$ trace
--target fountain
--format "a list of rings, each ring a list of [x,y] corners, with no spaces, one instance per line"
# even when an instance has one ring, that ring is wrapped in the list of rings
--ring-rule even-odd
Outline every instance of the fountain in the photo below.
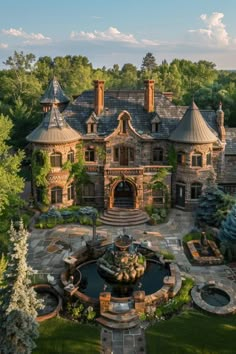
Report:
[[[157,253],[135,241],[132,237],[123,230],[109,245],[105,240],[93,246],[93,252],[91,252],[91,245],[87,242],[85,247],[80,248],[73,256],[73,263],[67,263],[67,270],[61,274],[61,278],[65,291],[71,296],[76,296],[82,301],[93,306],[101,308],[103,303],[109,298],[110,303],[116,302],[122,304],[129,302],[138,304],[144,306],[160,303],[175,295],[179,290],[181,286],[181,277],[177,265],[159,259]],[[69,281],[73,275],[73,284]]]
[[[143,275],[146,268],[146,259],[134,246],[132,237],[124,233],[123,235],[119,235],[115,240],[111,247],[108,248],[103,256],[99,258],[97,262],[98,270],[102,277],[111,281],[121,283],[131,283],[136,281]]]
[[[220,252],[215,242],[211,240],[208,240],[205,232],[201,232],[201,235],[200,240],[192,240],[187,242],[187,247],[191,255],[192,259],[196,264],[203,265],[214,265],[221,264],[223,261],[223,257]]]

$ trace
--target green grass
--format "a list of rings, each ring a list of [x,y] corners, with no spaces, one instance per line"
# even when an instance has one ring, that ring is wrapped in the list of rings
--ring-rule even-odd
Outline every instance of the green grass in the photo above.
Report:
[[[193,310],[191,311],[187,311],[178,316],[172,318],[171,320],[158,323],[148,328],[146,334],[147,354],[155,354],[157,353],[165,354],[236,354],[236,348],[235,336],[236,330],[236,316],[231,315],[226,317],[216,316],[210,316]]]
[[[40,336],[37,341],[37,348],[32,352],[35,354],[58,354],[56,353],[65,354],[79,353],[88,354],[95,354],[100,353],[100,330],[98,327],[87,325],[81,325],[75,322],[70,321],[60,318],[55,318],[41,323],[39,328]]]

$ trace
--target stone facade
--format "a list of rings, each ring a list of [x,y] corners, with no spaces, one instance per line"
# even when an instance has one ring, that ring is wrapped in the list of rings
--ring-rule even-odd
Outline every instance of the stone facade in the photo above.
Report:
[[[78,134],[78,140],[47,143],[33,141],[29,135],[28,140],[32,142],[33,150],[37,149],[46,150],[50,157],[57,152],[62,157],[60,166],[52,167],[47,177],[48,182],[47,191],[50,202],[58,206],[66,206],[78,203],[82,204],[93,205],[99,208],[108,209],[116,206],[143,209],[148,205],[154,204],[158,207],[174,206],[188,210],[195,207],[202,189],[213,179],[219,182],[224,179],[226,159],[232,166],[236,160],[235,156],[225,159],[225,141],[224,116],[221,106],[218,112],[208,111],[199,111],[196,106],[188,108],[175,106],[168,97],[172,99],[172,95],[154,93],[154,80],[145,80],[145,90],[129,91],[104,91],[104,82],[96,80],[94,92],[87,92],[77,97],[62,113],[62,117]],[[80,185],[76,191],[73,179],[65,165],[73,153],[73,162],[77,162],[77,146],[78,142],[82,147],[85,167],[90,181],[84,186]],[[186,140],[175,141],[170,138],[182,119],[197,119],[194,127],[195,131],[199,128],[199,132],[194,132],[198,140],[186,142],[187,137],[192,133],[188,131],[183,132]],[[164,168],[170,171],[163,182],[166,187],[166,192],[152,190],[151,185],[154,176]],[[175,155],[176,168],[171,170],[170,161],[170,149],[174,149]],[[54,190],[57,186],[62,189],[62,198],[54,197]],[[37,193],[35,184],[33,183],[34,197],[37,201]],[[209,141],[201,140],[201,133],[204,138],[209,136]],[[48,110],[48,100],[45,108],[43,104],[43,111]],[[58,127],[61,135],[64,128]],[[206,122],[201,126],[202,121]]]

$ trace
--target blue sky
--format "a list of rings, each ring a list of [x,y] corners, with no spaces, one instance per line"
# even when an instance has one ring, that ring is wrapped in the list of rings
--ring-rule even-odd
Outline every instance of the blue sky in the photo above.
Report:
[[[181,58],[197,61],[202,59],[213,61],[219,69],[236,69],[236,0],[171,0],[167,1],[153,0],[82,0],[12,0],[2,2],[0,10],[0,67],[4,67],[1,63],[16,50],[26,53],[33,52],[37,57],[42,56],[86,55],[94,67],[111,67],[115,64],[121,65],[131,62],[139,68],[147,51],[153,53],[158,64],[164,59],[169,62],[175,58]]]

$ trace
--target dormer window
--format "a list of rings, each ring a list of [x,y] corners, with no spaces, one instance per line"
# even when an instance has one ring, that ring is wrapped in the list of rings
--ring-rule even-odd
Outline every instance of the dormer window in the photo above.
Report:
[[[160,128],[160,119],[158,115],[156,113],[155,115],[151,122],[152,126],[152,133],[154,133],[159,132]]]
[[[122,117],[121,120],[121,132],[122,134],[126,134],[127,132],[127,121],[126,117]]]
[[[153,123],[152,126],[152,132],[158,132],[159,130],[159,123]]]
[[[86,123],[87,123],[87,134],[97,133],[97,121],[95,113],[93,112],[89,118],[88,119]]]

